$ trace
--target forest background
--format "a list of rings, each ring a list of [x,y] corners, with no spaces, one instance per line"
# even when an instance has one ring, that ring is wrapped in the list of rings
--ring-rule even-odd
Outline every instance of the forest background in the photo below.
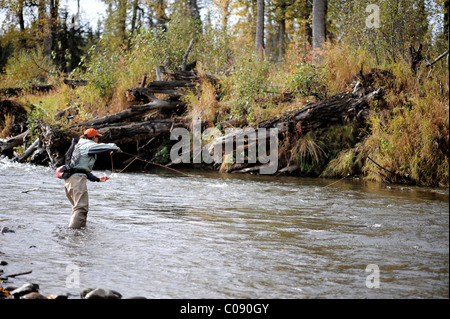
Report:
[[[196,62],[196,69],[202,73],[214,74],[220,79],[220,85],[202,84],[201,95],[187,94],[187,117],[200,117],[214,125],[223,121],[244,118],[246,123],[251,124],[275,117],[346,90],[357,74],[376,68],[390,71],[393,75],[385,93],[386,107],[373,103],[369,122],[362,129],[352,122],[331,129],[325,134],[311,132],[280,148],[280,158],[287,165],[298,164],[300,175],[335,177],[360,174],[371,180],[397,182],[400,175],[419,185],[449,187],[449,135],[448,24],[449,0],[364,0],[360,1],[324,0],[104,0],[105,14],[94,27],[80,13],[80,2],[74,1],[78,10],[72,13],[60,0],[0,0],[0,88],[25,87],[50,83],[56,88],[48,93],[36,94],[25,91],[15,99],[29,110],[29,128],[39,119],[58,124],[57,112],[68,107],[77,107],[77,116],[71,121],[78,122],[128,109],[125,90],[137,86],[144,73],[154,79],[156,66],[164,65],[170,69],[179,69],[190,40],[194,43],[187,62]],[[14,117],[5,113],[0,121],[0,138],[9,137]],[[63,83],[64,78],[87,80],[87,85],[71,88]],[[286,102],[277,98],[278,94],[287,92],[295,97]],[[445,53],[444,57],[434,64],[435,59]]]

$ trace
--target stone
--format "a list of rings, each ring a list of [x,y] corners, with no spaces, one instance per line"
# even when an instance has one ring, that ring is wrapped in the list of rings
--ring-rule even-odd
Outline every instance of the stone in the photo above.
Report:
[[[84,299],[119,299],[123,296],[122,295],[116,291],[107,289],[100,288],[96,288],[84,294]],[[83,299],[83,295],[82,292],[80,295],[81,295]]]
[[[5,226],[4,228],[3,226],[0,232],[1,234],[10,233],[15,233],[15,231]]]
[[[12,291],[11,290],[11,295],[15,297],[13,298],[20,298],[20,297],[32,292],[38,292],[39,290],[39,284],[27,283],[20,287]]]
[[[90,292],[94,290],[96,288],[86,288],[82,289],[80,293],[80,297],[83,299],[85,299],[86,295]]]
[[[29,293],[21,297],[20,299],[46,299],[46,297],[37,292],[32,292],[30,293]]]

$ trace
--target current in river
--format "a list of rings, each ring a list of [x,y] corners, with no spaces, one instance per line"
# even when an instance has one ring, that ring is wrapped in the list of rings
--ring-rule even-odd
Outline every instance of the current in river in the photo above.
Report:
[[[449,190],[383,184],[351,179],[346,179],[330,185],[334,180],[291,177],[240,175],[236,174],[224,175],[216,172],[188,171],[192,178],[167,170],[114,174],[109,171],[94,171],[97,176],[107,175],[113,177],[105,183],[88,182],[90,209],[86,228],[78,230],[66,229],[72,208],[65,195],[63,181],[56,178],[54,170],[50,168],[16,163],[0,158],[0,228],[15,231],[0,233],[0,258],[9,264],[3,267],[4,273],[33,272],[10,280],[17,286],[29,282],[38,283],[42,294],[67,294],[72,298],[77,298],[84,287],[97,287],[117,290],[123,297],[142,296],[149,298],[299,298],[449,298]]]

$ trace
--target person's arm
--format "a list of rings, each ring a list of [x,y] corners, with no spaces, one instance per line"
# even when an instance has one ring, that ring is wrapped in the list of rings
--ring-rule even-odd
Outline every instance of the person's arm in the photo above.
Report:
[[[112,143],[97,143],[94,145],[90,146],[88,153],[88,155],[93,155],[102,153],[106,152],[115,151],[120,151],[120,149],[116,144]]]
[[[88,179],[93,182],[100,182],[100,178],[97,177],[91,172],[87,173],[86,172],[87,179]]]
[[[110,179],[109,177],[105,176],[103,176],[99,178],[95,176],[92,172],[88,172],[90,173],[86,173],[87,178],[91,181],[94,182],[105,182],[109,179]]]

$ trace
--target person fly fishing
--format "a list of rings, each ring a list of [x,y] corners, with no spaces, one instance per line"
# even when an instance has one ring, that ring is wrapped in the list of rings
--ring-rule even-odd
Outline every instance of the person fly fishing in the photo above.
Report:
[[[93,167],[97,158],[97,154],[114,151],[118,152],[122,152],[120,148],[114,143],[99,143],[99,138],[103,135],[93,128],[89,128],[83,134],[75,146],[73,140],[69,155],[66,159],[70,161],[68,165],[70,166],[70,177],[66,178],[64,181],[66,195],[72,205],[72,212],[68,228],[72,228],[77,229],[86,226],[87,217],[89,206],[87,184],[87,179],[94,182],[105,182],[110,178],[106,176],[98,178],[92,172]],[[70,156],[70,152],[74,150]]]

